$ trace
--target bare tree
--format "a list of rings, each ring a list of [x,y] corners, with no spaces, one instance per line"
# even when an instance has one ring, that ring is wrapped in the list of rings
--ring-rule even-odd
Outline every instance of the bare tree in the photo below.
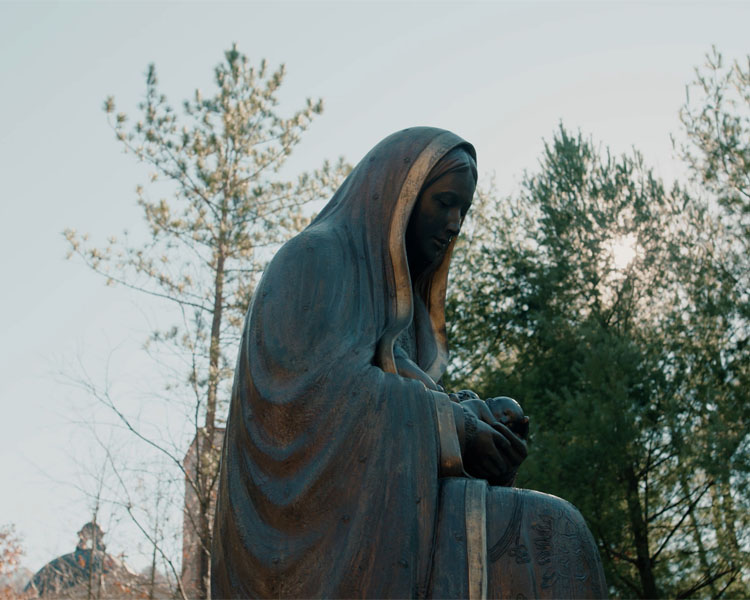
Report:
[[[271,250],[307,224],[306,203],[329,197],[349,169],[342,160],[301,175],[293,181],[280,180],[278,172],[322,107],[322,101],[307,100],[306,106],[287,117],[277,115],[277,93],[285,76],[284,66],[270,72],[264,60],[256,69],[234,46],[215,70],[216,92],[207,98],[197,89],[193,98],[184,102],[181,116],[160,92],[154,66],[148,68],[145,99],[140,105],[140,119],[129,128],[127,115],[116,112],[113,98],[107,98],[104,107],[116,135],[125,150],[150,167],[152,181],[171,187],[172,199],[152,198],[146,187],[138,186],[137,195],[149,233],[144,243],[132,243],[126,232],[122,240],[112,237],[104,248],[89,245],[85,236],[65,230],[71,253],[108,281],[165,301],[174,308],[174,322],[157,328],[150,335],[148,350],[159,362],[169,383],[160,400],[182,406],[185,428],[180,440],[147,433],[138,422],[123,412],[108,391],[87,386],[130,434],[166,458],[175,472],[183,476],[196,501],[187,518],[195,524],[201,553],[197,589],[189,592],[200,597],[208,596],[211,537],[211,508],[216,486],[221,429],[241,324],[249,299]],[[184,468],[183,458],[193,439],[195,447],[190,472]]]

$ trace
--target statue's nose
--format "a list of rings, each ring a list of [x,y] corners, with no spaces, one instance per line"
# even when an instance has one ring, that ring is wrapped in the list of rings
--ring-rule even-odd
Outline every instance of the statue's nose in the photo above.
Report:
[[[449,212],[448,219],[446,223],[446,232],[448,232],[451,238],[457,236],[460,230],[461,222],[461,216],[460,209],[456,208]]]

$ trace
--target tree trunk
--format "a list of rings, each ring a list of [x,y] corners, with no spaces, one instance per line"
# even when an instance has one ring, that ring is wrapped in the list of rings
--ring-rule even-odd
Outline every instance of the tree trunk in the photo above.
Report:
[[[719,479],[711,490],[711,503],[713,522],[718,542],[729,562],[733,566],[737,565],[740,553],[740,549],[735,526],[735,509],[728,482]]]
[[[711,576],[711,569],[709,564],[698,521],[695,515],[695,506],[689,504],[689,517],[694,541],[698,550],[698,556],[702,572],[707,577]],[[687,499],[689,496],[689,488],[687,480],[683,472],[680,476],[682,491]],[[708,585],[711,593],[711,598],[717,598],[717,593],[716,588],[713,581]]]
[[[199,574],[198,590],[199,598],[204,599],[209,598],[210,588],[210,551],[211,535],[209,521],[209,517],[210,503],[200,501],[199,527],[200,551]]]
[[[226,258],[223,249],[223,242],[220,241],[217,259],[214,289],[214,301],[209,352],[209,376],[207,394],[207,406],[205,424],[206,433],[210,445],[213,445],[219,376],[220,344],[223,304],[224,271]]]
[[[631,529],[634,539],[636,552],[637,566],[641,582],[643,598],[652,599],[660,597],[656,584],[653,571],[653,567],[649,551],[647,523],[642,512],[638,490],[638,481],[631,465],[625,471],[626,489],[626,496]]]
[[[200,546],[199,577],[198,595],[201,599],[210,597],[210,550],[212,541],[211,522],[211,511],[213,491],[216,479],[214,471],[218,466],[216,458],[217,450],[214,446],[216,440],[215,429],[221,349],[220,343],[223,307],[223,295],[225,260],[223,234],[218,244],[214,288],[214,301],[209,352],[209,366],[206,413],[203,431],[198,431],[196,452],[197,466],[196,479],[198,483],[199,503],[199,512],[198,519]]]

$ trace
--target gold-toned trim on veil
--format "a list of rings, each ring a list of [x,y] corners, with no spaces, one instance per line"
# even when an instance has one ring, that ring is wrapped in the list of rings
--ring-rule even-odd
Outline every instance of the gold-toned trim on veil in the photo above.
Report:
[[[486,525],[486,501],[487,485],[486,481],[478,479],[467,479],[465,490],[465,509],[468,591],[468,599],[473,600],[483,600],[487,598],[488,583],[487,560]]]
[[[408,265],[405,243],[405,233],[411,212],[426,177],[437,162],[451,149],[461,144],[451,132],[445,131],[435,137],[419,155],[410,168],[401,189],[390,225],[388,244],[394,277],[395,307],[395,318],[379,341],[377,352],[378,364],[386,372],[397,373],[393,352],[393,347],[396,339],[403,329],[409,325],[413,315],[412,287]],[[433,315],[432,304],[428,308],[433,329],[436,338],[438,358],[427,372],[437,380],[439,376],[435,378],[435,367],[446,362],[447,352],[444,330],[444,319]],[[445,283],[434,287],[439,289],[430,293],[431,301],[440,291],[445,292]],[[438,270],[447,271],[449,260],[445,260]],[[446,253],[446,259],[450,257],[451,244]],[[442,321],[440,330],[434,330],[436,325],[440,326]]]

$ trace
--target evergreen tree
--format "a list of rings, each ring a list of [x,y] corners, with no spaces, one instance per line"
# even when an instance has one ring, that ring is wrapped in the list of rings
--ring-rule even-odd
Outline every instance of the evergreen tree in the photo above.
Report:
[[[480,194],[478,210],[457,255],[463,266],[457,270],[449,305],[453,344],[457,351],[451,374],[454,385],[472,386],[484,397],[505,394],[517,397],[532,419],[530,456],[519,472],[518,485],[559,495],[573,502],[584,514],[599,545],[609,581],[617,595],[650,598],[671,596],[680,597],[720,590],[737,579],[738,565],[730,561],[707,532],[716,530],[710,513],[718,475],[715,464],[725,458],[724,437],[706,423],[718,412],[695,382],[695,365],[718,347],[716,339],[687,351],[706,315],[692,306],[701,281],[710,275],[704,238],[711,220],[706,209],[677,187],[668,193],[636,154],[617,158],[561,127],[545,150],[538,172],[526,176],[519,196],[496,203],[491,192]],[[720,390],[728,384],[713,372],[703,383],[704,389]]]
[[[705,456],[716,476],[710,511],[714,535],[727,563],[741,574],[729,591],[739,596],[750,596],[748,548],[750,541],[750,400],[748,392],[750,380],[750,209],[750,56],[727,65],[718,49],[713,48],[702,67],[696,69],[696,79],[688,87],[687,99],[680,113],[685,136],[679,152],[690,168],[692,179],[705,203],[708,215],[702,246],[705,252],[705,268],[694,273],[692,300],[697,317],[690,322],[690,335],[685,338],[685,353],[693,357],[691,374],[698,394],[704,399],[705,431],[710,432],[705,441]]]

